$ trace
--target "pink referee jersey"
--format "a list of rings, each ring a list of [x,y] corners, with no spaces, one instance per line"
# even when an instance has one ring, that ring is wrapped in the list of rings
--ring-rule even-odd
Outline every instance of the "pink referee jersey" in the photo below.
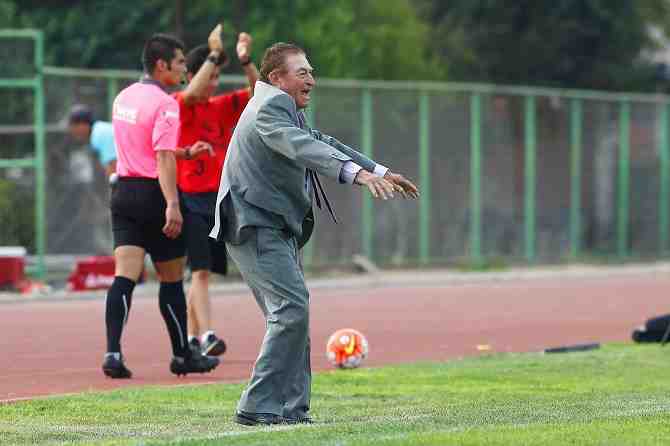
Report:
[[[177,147],[180,127],[179,114],[179,106],[176,100],[165,92],[156,81],[144,79],[131,85],[120,92],[115,99],[113,106],[113,125],[114,135],[117,147],[117,173],[122,177],[135,177],[158,178],[156,152],[164,150],[175,151]]]

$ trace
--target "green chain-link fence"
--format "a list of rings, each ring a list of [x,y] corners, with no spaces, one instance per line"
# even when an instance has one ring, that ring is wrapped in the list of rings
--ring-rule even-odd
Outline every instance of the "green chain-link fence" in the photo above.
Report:
[[[43,34],[36,30],[0,30],[0,59],[13,62],[7,63],[0,81],[0,141],[0,245],[18,245],[26,247],[37,259],[28,270],[40,278],[45,274],[44,254],[46,250],[45,181],[45,133],[44,94],[42,68],[43,60]]]
[[[348,264],[355,253],[362,253],[383,266],[454,264],[483,265],[490,261],[544,263],[590,259],[654,259],[666,256],[669,244],[668,97],[663,95],[622,94],[470,84],[325,80],[320,80],[307,116],[314,126],[367,153],[380,162],[416,180],[422,191],[420,200],[377,202],[364,192],[341,185],[326,184],[341,221],[336,227],[323,212],[314,238],[305,251],[306,264],[313,269]],[[72,103],[86,103],[94,109],[98,118],[107,120],[115,93],[141,76],[139,72],[82,70],[41,66],[41,34],[23,31],[17,34],[3,32],[0,37],[11,39],[14,54],[20,41],[27,40],[32,44],[23,60],[34,60],[27,77],[0,80],[6,106],[0,113],[7,125],[0,126],[1,149],[0,205],[5,202],[8,191],[22,189],[26,196],[21,202],[35,211],[29,239],[13,233],[3,233],[3,244],[28,244],[34,254],[75,255],[111,252],[107,185],[91,151],[74,144],[66,135],[65,118]],[[243,77],[224,77],[223,90],[243,86]],[[0,206],[0,221],[16,219],[15,207]],[[36,168],[18,177],[14,169]]]

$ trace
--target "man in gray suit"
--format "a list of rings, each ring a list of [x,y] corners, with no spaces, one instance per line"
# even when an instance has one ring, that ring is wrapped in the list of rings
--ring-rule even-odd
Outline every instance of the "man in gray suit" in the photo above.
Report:
[[[262,62],[260,78],[255,87],[255,93],[240,117],[229,146],[218,193],[215,220],[210,236],[227,242],[229,253],[253,293],[266,321],[266,333],[249,383],[238,404],[235,422],[245,425],[292,423],[310,423],[309,410],[311,380],[309,326],[309,296],[299,258],[299,250],[310,237],[313,226],[312,199],[320,207],[323,200],[334,219],[334,214],[321,186],[317,173],[343,183],[356,184],[367,187],[375,198],[392,198],[395,191],[408,198],[417,198],[417,187],[402,176],[394,173],[333,138],[307,127],[302,111],[309,103],[311,91],[315,85],[312,69],[303,50],[291,44],[279,43],[267,49]]]

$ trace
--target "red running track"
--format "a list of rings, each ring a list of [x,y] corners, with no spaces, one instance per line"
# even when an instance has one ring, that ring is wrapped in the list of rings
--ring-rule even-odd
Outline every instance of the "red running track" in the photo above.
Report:
[[[539,351],[547,347],[574,343],[628,341],[633,328],[651,316],[670,311],[670,277],[645,275],[602,278],[561,280],[556,278],[461,285],[330,290],[313,290],[311,308],[312,362],[315,371],[329,368],[324,355],[326,339],[336,329],[350,326],[365,332],[370,343],[369,366],[425,360],[442,360],[479,354],[478,345],[489,344],[492,352]],[[257,355],[264,329],[263,319],[250,293],[214,297],[213,308],[217,332],[226,339],[229,349],[221,366],[211,374],[177,379],[168,372],[170,349],[166,331],[159,313],[157,299],[141,297],[134,300],[123,343],[128,365],[134,373],[133,380],[106,380],[100,369],[104,348],[104,300],[15,303],[0,303],[0,318],[2,354],[0,358],[0,402],[40,396],[154,384],[172,384],[245,381]]]

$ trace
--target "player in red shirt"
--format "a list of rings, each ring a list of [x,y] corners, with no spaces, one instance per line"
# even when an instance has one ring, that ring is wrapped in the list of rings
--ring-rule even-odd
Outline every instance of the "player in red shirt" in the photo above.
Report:
[[[208,289],[210,271],[224,275],[227,271],[227,263],[225,247],[222,242],[217,242],[207,236],[214,222],[214,211],[221,173],[228,145],[235,126],[250,97],[259,73],[250,56],[252,37],[246,33],[240,33],[236,47],[238,58],[249,83],[249,87],[220,95],[214,95],[219,83],[221,67],[228,62],[219,31],[209,35],[208,44],[197,47],[190,51],[186,57],[188,86],[181,92],[174,94],[180,106],[181,132],[179,142],[179,147],[187,147],[199,141],[210,142],[214,153],[203,153],[193,157],[188,149],[178,160],[178,183],[184,218],[184,231],[188,261],[192,272],[191,286],[188,292],[188,337],[191,348],[199,350],[204,354],[214,356],[223,354],[226,349],[225,342],[212,331],[210,302]]]

